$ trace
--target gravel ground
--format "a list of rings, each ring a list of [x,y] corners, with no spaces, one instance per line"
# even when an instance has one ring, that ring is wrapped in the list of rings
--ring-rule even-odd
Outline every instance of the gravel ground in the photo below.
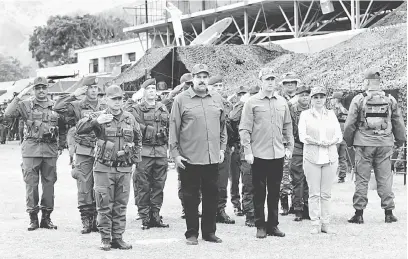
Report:
[[[76,184],[70,175],[67,150],[58,160],[58,180],[56,184],[55,211],[52,215],[53,222],[58,226],[58,231],[45,230],[27,232],[28,216],[25,212],[25,190],[20,167],[21,160],[18,143],[13,142],[6,145],[0,145],[0,158],[1,163],[0,174],[3,183],[0,191],[1,203],[0,222],[0,258],[202,258],[369,258],[406,258],[407,247],[407,212],[406,189],[403,185],[403,176],[397,175],[394,179],[394,189],[397,208],[395,213],[399,219],[398,223],[384,224],[384,216],[376,191],[369,190],[369,203],[365,213],[365,225],[356,225],[347,223],[347,219],[353,214],[352,199],[354,184],[348,180],[345,184],[334,184],[332,197],[333,225],[338,231],[337,235],[322,234],[314,236],[309,234],[310,222],[304,221],[299,223],[293,221],[293,215],[280,218],[280,229],[287,233],[285,238],[269,237],[262,240],[255,239],[255,228],[244,227],[244,217],[235,217],[237,223],[233,225],[217,225],[217,233],[225,242],[221,244],[210,244],[199,239],[199,246],[186,246],[184,240],[185,222],[179,218],[181,206],[177,196],[177,173],[173,170],[169,170],[162,213],[165,221],[170,224],[170,229],[154,229],[143,231],[139,229],[140,222],[135,220],[137,212],[131,197],[127,214],[128,223],[124,238],[133,245],[133,250],[127,251],[114,250],[107,252],[98,250],[100,238],[97,233],[85,235],[79,234],[80,222],[76,199]],[[232,206],[229,200],[227,212],[232,215]]]

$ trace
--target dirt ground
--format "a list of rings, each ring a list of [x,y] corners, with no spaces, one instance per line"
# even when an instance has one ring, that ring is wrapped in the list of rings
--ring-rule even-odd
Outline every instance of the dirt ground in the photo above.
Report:
[[[217,235],[223,239],[223,244],[213,244],[199,240],[199,246],[187,246],[184,241],[185,222],[180,218],[181,206],[177,196],[177,175],[175,170],[169,170],[165,192],[162,213],[165,222],[170,224],[170,229],[152,229],[143,231],[139,227],[141,221],[136,221],[137,211],[131,196],[127,213],[127,228],[123,239],[133,244],[133,250],[125,251],[114,250],[107,252],[98,250],[100,236],[96,233],[80,235],[80,219],[77,207],[77,198],[76,183],[71,177],[67,151],[58,159],[58,180],[55,187],[55,209],[51,219],[58,226],[58,230],[45,230],[41,229],[31,232],[26,231],[29,219],[25,209],[25,189],[20,166],[21,161],[20,148],[16,141],[0,146],[0,175],[1,179],[0,198],[0,258],[134,258],[260,258],[407,258],[407,197],[402,175],[394,176],[394,187],[396,207],[395,214],[399,219],[398,223],[388,224],[384,223],[384,213],[380,206],[380,201],[375,190],[369,190],[369,203],[364,215],[365,225],[347,224],[347,219],[353,215],[352,198],[355,185],[349,179],[343,184],[334,184],[332,195],[332,223],[338,234],[334,235],[321,234],[313,236],[309,233],[310,221],[294,222],[293,215],[280,216],[280,229],[287,233],[285,238],[270,237],[260,240],[255,238],[256,229],[244,226],[244,217],[234,217],[237,223],[233,225],[217,224]],[[233,215],[232,204],[228,201],[227,213]]]

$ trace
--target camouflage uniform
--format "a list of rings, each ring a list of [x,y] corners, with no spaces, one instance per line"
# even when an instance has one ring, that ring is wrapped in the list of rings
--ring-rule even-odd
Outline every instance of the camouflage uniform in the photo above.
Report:
[[[63,116],[71,127],[68,133],[67,139],[70,156],[76,155],[71,173],[73,178],[77,180],[78,196],[78,207],[84,227],[83,233],[89,233],[93,225],[93,231],[96,231],[96,219],[97,215],[93,188],[94,184],[93,170],[95,150],[96,136],[94,131],[87,134],[77,134],[75,125],[81,119],[90,117],[95,118],[98,116],[98,112],[106,109],[106,104],[100,100],[93,102],[89,101],[86,97],[84,100],[77,100],[74,96],[71,95],[61,98],[56,102],[55,110]],[[85,83],[92,85],[96,84],[94,76],[89,78],[86,78]]]
[[[7,121],[2,110],[0,110],[0,144],[5,144],[6,140],[7,132]]]
[[[346,174],[348,170],[346,152],[347,146],[344,140],[339,144],[337,144],[337,147],[339,158],[338,176],[340,181],[344,181],[343,180],[346,176]],[[339,121],[342,132],[343,134],[344,132],[344,124],[346,120],[348,112],[342,105],[341,103],[340,103],[333,107],[332,108],[337,117]]]

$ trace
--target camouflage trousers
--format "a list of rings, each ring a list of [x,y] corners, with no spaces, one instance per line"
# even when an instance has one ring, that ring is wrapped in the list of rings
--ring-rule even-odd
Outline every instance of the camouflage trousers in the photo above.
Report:
[[[75,140],[74,136],[76,131],[76,129],[75,127],[71,127],[68,131],[67,135],[67,139],[68,149],[70,157],[73,157],[75,150]]]
[[[117,172],[113,173],[109,172],[101,172],[95,171],[94,173],[96,206],[98,214],[97,221],[98,228],[102,239],[117,239],[122,238],[122,234],[124,233],[126,225],[126,212],[129,199],[131,177],[131,173]]]
[[[283,173],[283,175],[280,187],[280,196],[287,196],[291,194],[292,192],[292,188],[290,172],[290,159],[288,159],[284,158]]]
[[[94,188],[94,179],[93,172],[94,156],[89,156],[76,154],[75,162],[75,166],[71,172],[73,178],[77,180],[78,196],[78,208],[82,216],[91,216],[95,214],[95,200],[93,186]]]

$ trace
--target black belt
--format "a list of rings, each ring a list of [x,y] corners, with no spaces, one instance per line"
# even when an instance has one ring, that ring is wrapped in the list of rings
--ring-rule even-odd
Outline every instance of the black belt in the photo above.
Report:
[[[98,162],[106,166],[111,167],[129,167],[133,165],[129,165],[127,162],[121,161],[111,161],[99,159],[97,159]]]
[[[57,143],[57,140],[49,139],[29,138],[26,139],[29,140],[33,141],[37,143]]]

